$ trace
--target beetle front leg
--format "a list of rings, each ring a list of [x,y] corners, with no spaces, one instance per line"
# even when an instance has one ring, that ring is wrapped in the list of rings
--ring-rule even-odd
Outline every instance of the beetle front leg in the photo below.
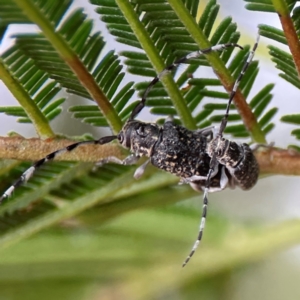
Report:
[[[136,163],[139,159],[140,157],[133,154],[131,154],[123,160],[113,156],[105,157],[107,158],[103,159],[96,163],[96,167],[98,167],[110,162],[123,165],[132,165]],[[139,179],[143,174],[146,168],[150,161],[150,159],[147,160],[147,161],[137,168],[135,172],[133,177],[136,179]]]
[[[124,165],[131,165],[135,164],[138,161],[140,157],[135,155],[136,154],[131,154],[123,160],[120,159],[114,156],[109,156],[103,159],[102,159],[96,163],[97,168],[98,167],[108,163],[114,163]]]

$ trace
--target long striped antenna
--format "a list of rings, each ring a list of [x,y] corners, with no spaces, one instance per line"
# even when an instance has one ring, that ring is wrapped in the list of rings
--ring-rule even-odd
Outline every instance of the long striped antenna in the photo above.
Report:
[[[60,149],[57,150],[49,154],[43,158],[36,162],[21,175],[17,181],[6,190],[0,198],[0,204],[7,198],[9,198],[12,194],[16,188],[27,182],[40,167],[46,163],[53,160],[59,155],[66,152],[70,152],[77,148],[79,146],[89,144],[102,145],[110,142],[115,139],[117,139],[117,136],[108,136],[95,140],[83,141],[75,143],[74,143],[64,148]]]

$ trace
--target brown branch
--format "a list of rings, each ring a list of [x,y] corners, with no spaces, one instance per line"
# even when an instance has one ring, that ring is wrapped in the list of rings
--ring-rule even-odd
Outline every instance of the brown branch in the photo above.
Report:
[[[76,142],[71,140],[61,139],[51,139],[43,140],[36,138],[26,139],[22,137],[0,137],[0,158],[9,159],[36,161],[44,157],[48,154],[64,147]],[[115,156],[121,158],[125,156],[122,154],[122,150],[119,146],[112,144],[105,145],[83,145],[72,151],[58,155],[54,160],[96,162],[107,156]]]
[[[37,138],[27,139],[20,137],[0,137],[0,158],[7,159],[11,159],[35,161],[40,159],[52,152],[65,147],[75,142],[64,139],[53,139],[41,140]],[[261,148],[254,153],[259,163],[261,174],[286,175],[300,175],[300,153],[293,150],[286,150],[275,148]],[[84,145],[70,152],[57,156],[56,160],[75,161],[96,162],[108,156],[115,156],[121,159],[125,157],[124,151],[119,145],[111,143],[106,145]]]
[[[255,155],[258,161],[260,168],[261,174],[292,175],[300,175],[300,153],[294,150],[286,150],[274,148],[271,148],[265,151],[255,151]]]

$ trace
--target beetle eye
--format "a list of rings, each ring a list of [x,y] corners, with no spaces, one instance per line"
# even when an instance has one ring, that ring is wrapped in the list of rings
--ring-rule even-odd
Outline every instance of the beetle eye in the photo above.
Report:
[[[124,137],[123,131],[122,133],[121,131],[118,135],[118,139],[120,143],[123,143]]]

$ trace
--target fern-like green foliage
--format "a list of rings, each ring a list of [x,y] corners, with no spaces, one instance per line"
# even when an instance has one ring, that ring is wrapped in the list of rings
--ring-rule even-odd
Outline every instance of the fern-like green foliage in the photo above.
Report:
[[[16,117],[19,123],[32,123],[41,138],[55,138],[51,121],[61,116],[61,105],[64,101],[73,117],[92,126],[110,127],[114,132],[126,121],[137,102],[131,100],[141,97],[149,83],[157,73],[177,59],[199,48],[199,43],[210,45],[230,42],[238,43],[240,35],[231,17],[219,20],[219,6],[215,0],[208,1],[199,17],[199,0],[92,0],[86,5],[92,5],[116,42],[130,49],[119,53],[104,48],[114,49],[116,45],[107,45],[103,36],[90,17],[70,0],[0,0],[0,40],[7,38],[5,34],[8,27],[15,24],[36,24],[40,29],[37,33],[15,33],[13,46],[0,55],[0,77],[21,105],[0,107],[0,112]],[[13,265],[19,244],[25,254],[20,259],[33,264],[53,262],[63,276],[85,280],[92,278],[107,281],[113,276],[119,279],[123,274],[132,276],[131,284],[138,282],[142,286],[150,278],[162,278],[157,285],[163,290],[164,284],[184,291],[186,286],[177,275],[179,263],[189,248],[196,230],[194,226],[199,214],[192,208],[178,206],[160,209],[154,207],[179,202],[200,195],[186,186],[177,187],[178,178],[149,167],[141,180],[133,180],[134,167],[109,164],[95,169],[92,164],[78,161],[46,163],[25,186],[18,187],[14,195],[0,206],[0,263],[7,264],[10,271],[19,274]],[[207,57],[191,60],[188,64],[155,85],[148,95],[146,105],[161,124],[169,114],[174,116],[176,122],[192,129],[220,124],[229,97],[223,86],[230,85],[239,75],[251,49],[247,44],[243,50],[228,49],[215,55],[213,64]],[[207,233],[208,239],[203,251],[189,271],[188,280],[195,280],[199,276],[222,274],[227,270],[261,257],[278,248],[295,243],[292,233],[300,226],[284,224],[277,230],[259,228],[256,233],[257,239],[253,239],[252,229],[246,226],[239,227],[246,242],[239,245],[239,236],[230,236],[236,248],[232,249],[225,242],[230,224],[219,216],[212,215]],[[240,85],[240,89],[257,124],[256,130],[263,139],[274,127],[273,118],[278,108],[270,108],[273,84],[268,84],[257,92],[253,87],[259,71],[258,61],[254,60],[249,67]],[[279,75],[299,88],[300,84],[292,56],[273,46],[270,55],[283,74]],[[247,138],[249,143],[257,141],[255,134],[232,104],[226,134],[235,138]],[[8,160],[3,157],[0,163],[0,191],[4,191],[31,163]],[[286,44],[286,34],[262,24],[261,34]],[[91,102],[87,105],[74,105],[71,99],[58,97],[59,91],[84,97]],[[275,12],[272,1],[260,3],[254,1],[248,4],[248,9]],[[300,24],[293,1],[287,1],[288,8],[293,14],[293,20],[298,33]],[[283,121],[299,125],[300,114],[282,117]],[[221,79],[207,77],[200,71],[211,69],[212,65]],[[31,258],[25,255],[41,248],[53,249]],[[123,214],[144,207],[153,209],[147,211],[119,217]],[[48,228],[44,236],[38,235],[31,238],[33,250],[26,238]],[[287,237],[279,247],[276,241],[278,232]],[[162,276],[164,267],[173,273],[172,282],[166,276]],[[20,242],[11,252],[6,252],[5,247]],[[124,79],[129,72],[135,76],[135,82]],[[164,231],[164,223],[172,229],[175,223],[177,229]],[[150,271],[140,277],[141,267]],[[270,243],[262,243],[266,234],[270,238]],[[300,129],[291,132],[299,139]],[[195,38],[193,32],[199,33],[201,37]],[[142,295],[150,299],[154,295]]]
[[[76,9],[67,19],[60,23],[58,33],[65,38],[65,39],[81,60],[86,68],[92,75],[99,86],[117,109],[122,119],[126,119],[128,112],[122,112],[133,93],[131,82],[122,88],[119,93],[116,92],[124,76],[120,62],[117,55],[112,51],[106,54],[103,59],[99,62],[98,61],[105,44],[99,32],[91,33],[93,29],[92,21],[88,19],[81,9]],[[16,47],[30,59],[34,62],[37,67],[47,73],[49,77],[66,89],[66,92],[78,95],[88,99],[92,99],[89,94],[78,80],[67,64],[62,60],[46,38],[38,34],[28,34],[16,35]],[[74,116],[81,119],[85,122],[97,126],[108,126],[106,119],[96,105],[91,105],[87,106],[75,107],[70,106],[70,111],[74,112]],[[5,53],[5,57],[11,53]],[[37,47],[41,51],[36,51]]]
[[[32,59],[27,56],[15,46],[13,46],[2,55],[3,61],[6,65],[10,66],[10,71],[13,76],[19,79],[19,81],[22,86],[28,93],[32,99],[37,105],[41,111],[49,121],[53,119],[62,112],[60,106],[65,100],[65,98],[55,99],[54,98],[61,89],[55,81],[49,82],[49,78],[48,74],[37,67]],[[18,122],[23,123],[31,123],[31,121],[28,117],[25,110],[19,106],[12,106],[10,107],[1,107],[0,112],[4,112],[8,115],[19,117]]]
[[[198,47],[178,17],[166,1],[156,1],[155,4],[138,1],[134,4],[134,9],[164,61],[165,65],[169,65],[175,60],[192,51],[196,51]],[[211,87],[222,85],[218,80],[197,79],[189,81],[190,87],[187,92],[183,91],[188,108],[194,116],[197,127],[202,128],[210,125],[214,122],[219,123],[223,115],[212,116],[213,111],[220,108],[223,112],[227,104],[221,105],[214,103],[206,105],[202,111],[197,110],[204,97],[227,100],[228,96],[227,92],[222,93],[211,89]],[[214,31],[213,26],[218,13],[219,7],[215,1],[209,1],[199,20],[198,24],[206,36],[210,36],[210,41],[212,45],[229,42],[237,43],[240,35],[236,30],[236,25],[230,17],[223,19]],[[101,20],[105,22],[111,34],[117,37],[117,41],[140,49],[141,47],[126,20],[122,14],[114,0],[109,1],[93,1],[92,3],[99,6],[96,11],[101,15]],[[151,113],[164,117],[159,121],[163,123],[165,117],[169,115],[178,116],[172,102],[159,82],[149,94],[146,105],[151,107]],[[270,121],[277,109],[264,112],[271,99],[271,89],[266,88],[250,101],[251,108],[255,111],[255,115],[260,121],[261,128],[266,135],[274,126]],[[126,57],[125,63],[128,67],[128,71],[136,75],[150,77],[155,77],[155,72],[146,55],[140,52],[124,51],[120,54]],[[187,83],[188,77],[195,73],[199,66],[208,66],[207,60],[203,57],[192,62],[190,66],[186,69],[176,81],[178,87],[184,87]],[[225,131],[236,137],[248,137],[249,135],[238,114],[233,111],[229,121],[237,121],[235,125],[229,125]],[[249,48],[247,47],[235,56],[227,68],[236,79],[248,54]],[[253,63],[249,69],[240,86],[245,96],[249,94],[258,71],[257,63]],[[196,11],[197,1],[193,2],[184,2],[192,16],[196,18]],[[228,62],[233,51],[231,49],[222,53],[221,57],[224,63]],[[142,95],[149,82],[136,84],[139,96]],[[117,17],[119,24],[115,21]]]
[[[295,65],[295,57],[293,58],[292,54],[279,48],[275,46],[268,46],[270,55],[272,60],[275,64],[276,68],[282,72],[278,75],[297,88],[300,89],[300,81],[296,66]],[[266,37],[281,44],[288,45],[288,41],[286,40],[290,37],[281,29],[275,28],[266,24],[260,24],[259,27],[261,35]],[[297,1],[289,0],[286,3],[294,28],[295,32],[299,40],[300,36],[300,11],[299,7],[295,7]],[[247,9],[255,11],[260,11],[268,13],[275,13],[276,11],[272,1],[266,1],[258,3],[254,0],[244,0],[250,4],[245,5]],[[282,122],[290,123],[299,126],[300,122],[300,114],[291,114],[280,117]],[[300,129],[299,128],[291,130],[291,134],[294,135],[299,141],[300,137],[299,135]],[[290,146],[298,150],[300,149],[298,144]],[[292,34],[291,32],[288,34]]]

